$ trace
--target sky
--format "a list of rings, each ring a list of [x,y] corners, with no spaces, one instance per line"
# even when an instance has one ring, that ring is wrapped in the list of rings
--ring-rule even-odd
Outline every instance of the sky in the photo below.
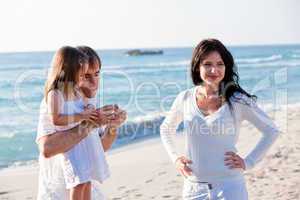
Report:
[[[0,0],[0,23],[1,27],[0,42],[0,52],[27,51],[54,50],[64,45],[88,45],[97,49],[134,48],[179,47],[186,47],[195,46],[200,40],[210,37],[218,38],[227,45],[290,44],[300,44],[300,28],[299,24],[300,14],[300,1],[296,0],[189,0],[86,0],[82,1],[74,0]]]

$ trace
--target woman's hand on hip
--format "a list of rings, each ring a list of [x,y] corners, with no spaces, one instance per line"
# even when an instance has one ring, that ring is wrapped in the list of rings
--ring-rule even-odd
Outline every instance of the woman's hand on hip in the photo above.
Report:
[[[244,170],[246,169],[245,164],[245,163],[244,159],[240,157],[240,156],[233,152],[227,152],[225,153],[225,157],[224,161],[225,165],[229,167],[230,169],[239,168],[243,169]]]
[[[185,156],[181,156],[177,158],[175,162],[176,169],[180,172],[180,174],[184,176],[185,177],[192,175],[192,170],[188,167],[189,166],[187,165],[192,163],[193,162],[185,157]]]

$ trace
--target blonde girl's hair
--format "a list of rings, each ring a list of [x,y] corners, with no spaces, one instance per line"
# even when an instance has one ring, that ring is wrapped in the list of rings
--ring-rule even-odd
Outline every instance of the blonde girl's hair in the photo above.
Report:
[[[76,95],[74,88],[77,82],[78,73],[84,68],[84,64],[88,64],[88,59],[86,55],[82,52],[75,48],[68,46],[64,46],[59,49],[55,54],[53,58],[51,66],[51,70],[48,76],[48,78],[45,84],[44,95],[47,103],[47,99],[48,93],[52,90],[59,90],[68,98],[70,94]]]

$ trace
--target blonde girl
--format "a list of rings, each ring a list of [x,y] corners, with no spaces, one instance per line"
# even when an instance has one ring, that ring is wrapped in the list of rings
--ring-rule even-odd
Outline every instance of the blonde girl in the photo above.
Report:
[[[59,49],[55,54],[53,58],[51,71],[46,82],[44,94],[48,109],[49,117],[49,123],[54,124],[57,130],[67,130],[76,126],[85,120],[95,121],[97,117],[97,111],[89,103],[80,90],[80,86],[84,83],[84,75],[88,68],[88,61],[87,56],[76,48],[66,46]],[[88,139],[84,139],[67,152],[62,155],[62,166],[65,184],[67,189],[70,191],[69,196],[71,200],[84,199],[91,199],[91,183],[92,175],[91,171],[92,167],[91,162],[91,155],[90,155]]]

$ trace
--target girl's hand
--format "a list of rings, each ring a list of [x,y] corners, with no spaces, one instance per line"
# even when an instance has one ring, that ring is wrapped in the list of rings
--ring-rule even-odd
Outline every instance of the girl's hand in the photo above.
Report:
[[[97,120],[98,115],[96,109],[92,107],[86,107],[82,113],[81,114],[82,120],[94,121]]]
[[[240,168],[244,170],[246,169],[244,159],[240,157],[240,156],[233,152],[227,152],[226,151],[225,156],[224,162],[227,167],[228,165],[230,169],[239,168]]]
[[[108,117],[109,121],[108,126],[110,127],[117,128],[119,127],[126,121],[127,117],[127,112],[124,110],[118,108],[118,110],[113,114],[115,115],[111,116]]]
[[[116,117],[116,113],[118,110],[119,109],[117,105],[106,105],[104,106],[96,109],[97,113],[97,117],[95,121],[94,119],[95,122],[98,126],[109,125],[111,121],[115,119]]]
[[[188,159],[184,156],[181,156],[177,158],[175,162],[176,169],[180,172],[180,174],[184,176],[185,177],[192,175],[192,171],[187,165],[192,163],[192,161]]]

